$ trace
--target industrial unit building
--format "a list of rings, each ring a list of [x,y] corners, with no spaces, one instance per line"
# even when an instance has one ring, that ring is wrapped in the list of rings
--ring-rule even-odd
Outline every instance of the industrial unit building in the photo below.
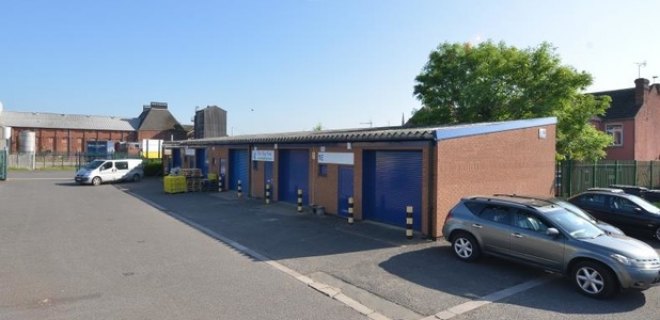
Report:
[[[346,216],[348,211],[348,197],[354,197],[354,212],[356,219],[370,220],[397,226],[406,226],[406,206],[413,206],[413,225],[415,230],[433,238],[441,236],[441,228],[447,213],[460,197],[476,194],[509,193],[547,195],[554,195],[556,117],[535,119],[441,127],[419,128],[396,127],[350,130],[338,130],[238,136],[165,142],[164,162],[167,167],[200,168],[204,174],[211,172],[221,175],[226,190],[236,190],[240,182],[243,192],[253,198],[264,198],[266,184],[272,185],[273,201],[297,203],[297,189],[302,189],[304,205],[324,206],[325,213]]]

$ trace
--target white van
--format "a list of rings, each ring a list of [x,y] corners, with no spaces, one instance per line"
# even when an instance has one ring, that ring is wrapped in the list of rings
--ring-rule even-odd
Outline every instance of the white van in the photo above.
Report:
[[[144,175],[144,173],[141,159],[118,159],[116,160],[94,160],[79,170],[76,174],[75,181],[80,184],[85,184],[100,185],[101,183],[126,180],[136,182],[141,180]]]

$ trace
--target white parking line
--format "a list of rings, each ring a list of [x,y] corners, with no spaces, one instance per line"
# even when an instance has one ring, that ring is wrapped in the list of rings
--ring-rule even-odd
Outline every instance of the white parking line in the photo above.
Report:
[[[221,234],[203,226],[172,211],[168,210],[145,198],[127,190],[123,192],[128,193],[162,211],[174,218],[200,231],[210,237],[222,242],[236,250],[268,265],[286,274],[303,283],[309,287],[331,298],[342,303],[348,307],[374,320],[390,320],[389,318],[373,310],[343,294],[339,288],[335,288],[323,283],[318,282],[263,255]]]
[[[457,316],[492,303],[506,298],[546,283],[557,278],[557,276],[549,275],[545,275],[545,276],[522,283],[515,286],[492,293],[482,297],[479,299],[467,302],[444,310],[435,314],[435,315],[427,317],[421,320],[434,320],[439,319],[443,320],[450,319]]]

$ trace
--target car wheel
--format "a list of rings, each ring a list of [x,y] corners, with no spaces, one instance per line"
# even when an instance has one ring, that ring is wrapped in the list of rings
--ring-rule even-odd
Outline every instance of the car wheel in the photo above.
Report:
[[[655,239],[660,241],[660,227],[658,227],[655,231],[654,238],[655,236]]]
[[[142,177],[138,174],[135,174],[132,179],[133,182],[139,182],[141,178]]]
[[[599,263],[588,261],[577,263],[573,270],[572,277],[575,285],[579,292],[587,296],[600,299],[611,297],[616,291],[618,287],[618,284],[614,275],[610,270]]]
[[[465,232],[461,232],[452,237],[452,250],[456,257],[463,261],[469,262],[474,261],[479,258],[480,254],[481,254],[479,246],[477,242],[473,236]]]
[[[100,177],[94,177],[92,180],[92,185],[97,186],[99,186],[101,183],[102,182]]]

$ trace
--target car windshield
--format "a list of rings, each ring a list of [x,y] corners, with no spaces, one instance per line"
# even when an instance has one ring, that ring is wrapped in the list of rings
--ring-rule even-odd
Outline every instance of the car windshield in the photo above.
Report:
[[[97,168],[106,161],[102,160],[95,160],[89,163],[85,166],[85,169],[92,170],[96,169]]]
[[[596,222],[597,220],[592,216],[588,213],[576,206],[566,201],[560,200],[556,200],[556,202],[559,206],[563,207],[569,211],[574,213],[579,216],[592,222]]]
[[[659,214],[660,216],[660,209],[654,205],[643,199],[637,196],[633,195],[632,195],[628,197],[628,199],[648,212],[654,214]]]
[[[546,217],[567,232],[573,237],[579,239],[586,239],[595,238],[604,234],[604,232],[588,220],[585,219],[563,208],[561,209],[557,209],[547,213]]]

